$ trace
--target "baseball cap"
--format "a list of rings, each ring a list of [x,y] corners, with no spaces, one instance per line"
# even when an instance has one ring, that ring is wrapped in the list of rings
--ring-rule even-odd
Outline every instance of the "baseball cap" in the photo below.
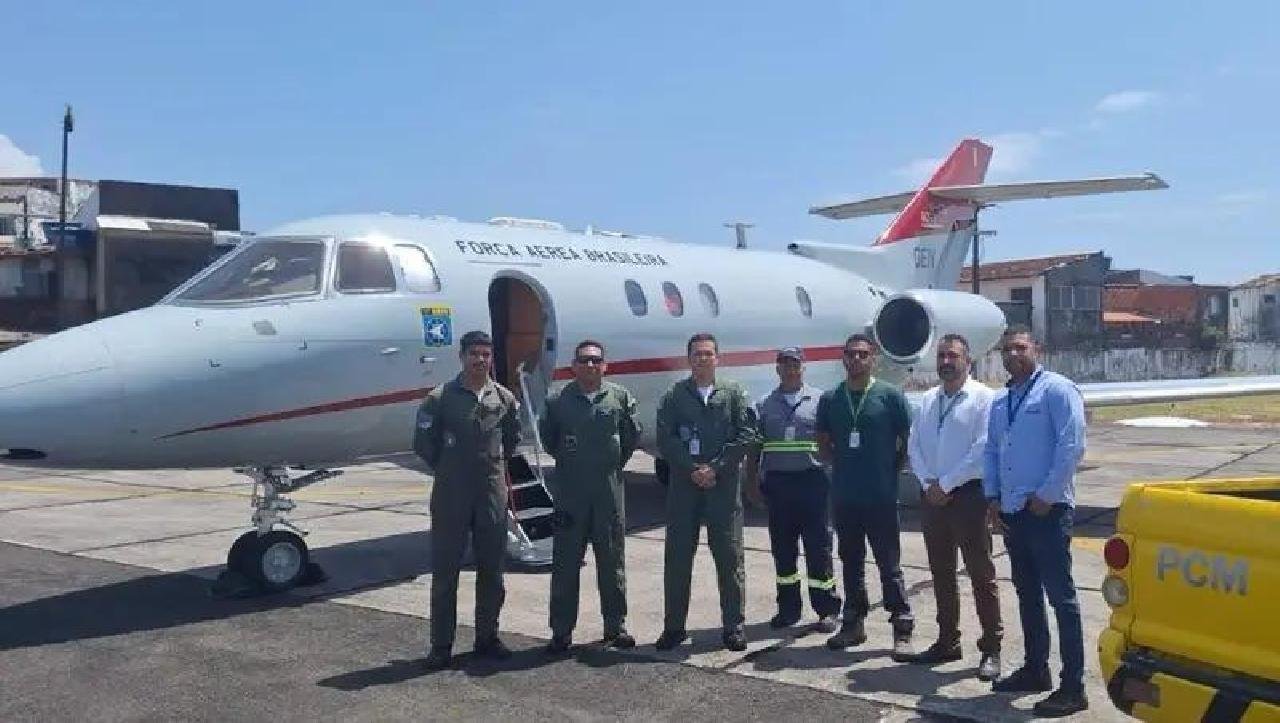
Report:
[[[790,359],[801,362],[805,362],[805,357],[801,348],[794,346],[789,346],[779,350],[777,354],[777,361],[781,361],[784,359]]]

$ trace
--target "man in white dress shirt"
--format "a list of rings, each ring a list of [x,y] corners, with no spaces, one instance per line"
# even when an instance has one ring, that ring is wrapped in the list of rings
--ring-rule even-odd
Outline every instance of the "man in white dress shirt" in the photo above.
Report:
[[[950,333],[938,343],[937,368],[942,384],[925,393],[920,412],[913,422],[908,447],[911,466],[923,487],[922,526],[936,600],[939,638],[932,646],[918,653],[898,656],[900,662],[935,664],[962,659],[959,625],[960,604],[957,582],[957,548],[968,572],[983,633],[977,645],[982,654],[977,677],[987,682],[999,678],[1002,625],[995,570],[981,479],[990,408],[995,392],[969,376],[971,363],[968,341],[962,336]]]

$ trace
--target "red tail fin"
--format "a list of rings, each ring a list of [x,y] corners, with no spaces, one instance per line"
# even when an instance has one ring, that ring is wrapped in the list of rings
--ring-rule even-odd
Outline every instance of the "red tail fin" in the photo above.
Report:
[[[913,197],[876,241],[874,245],[883,245],[937,231],[947,231],[953,222],[971,217],[973,208],[972,202],[942,199],[932,196],[928,191],[933,187],[979,184],[983,182],[992,153],[992,148],[976,139],[964,139],[934,173],[928,181]]]

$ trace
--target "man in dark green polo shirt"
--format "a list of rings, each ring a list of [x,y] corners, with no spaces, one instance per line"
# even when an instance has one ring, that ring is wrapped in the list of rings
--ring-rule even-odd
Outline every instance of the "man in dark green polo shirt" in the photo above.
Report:
[[[843,361],[848,378],[835,389],[824,393],[819,402],[816,429],[821,452],[833,463],[832,485],[833,515],[844,573],[845,591],[844,615],[841,630],[826,642],[830,649],[843,649],[866,641],[864,621],[869,609],[864,566],[867,544],[871,547],[882,583],[884,607],[890,614],[896,655],[909,653],[914,621],[907,599],[900,563],[899,520],[897,504],[898,474],[905,460],[911,417],[907,400],[899,388],[872,376],[877,354],[876,344],[865,334],[853,334],[844,342]]]

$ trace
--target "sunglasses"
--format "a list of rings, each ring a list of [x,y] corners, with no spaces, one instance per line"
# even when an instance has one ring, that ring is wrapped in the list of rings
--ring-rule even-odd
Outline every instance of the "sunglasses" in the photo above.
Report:
[[[575,363],[583,365],[599,365],[603,364],[605,360],[602,356],[579,356],[575,358]]]
[[[843,350],[843,357],[850,358],[866,359],[871,356],[871,352],[864,350]]]

